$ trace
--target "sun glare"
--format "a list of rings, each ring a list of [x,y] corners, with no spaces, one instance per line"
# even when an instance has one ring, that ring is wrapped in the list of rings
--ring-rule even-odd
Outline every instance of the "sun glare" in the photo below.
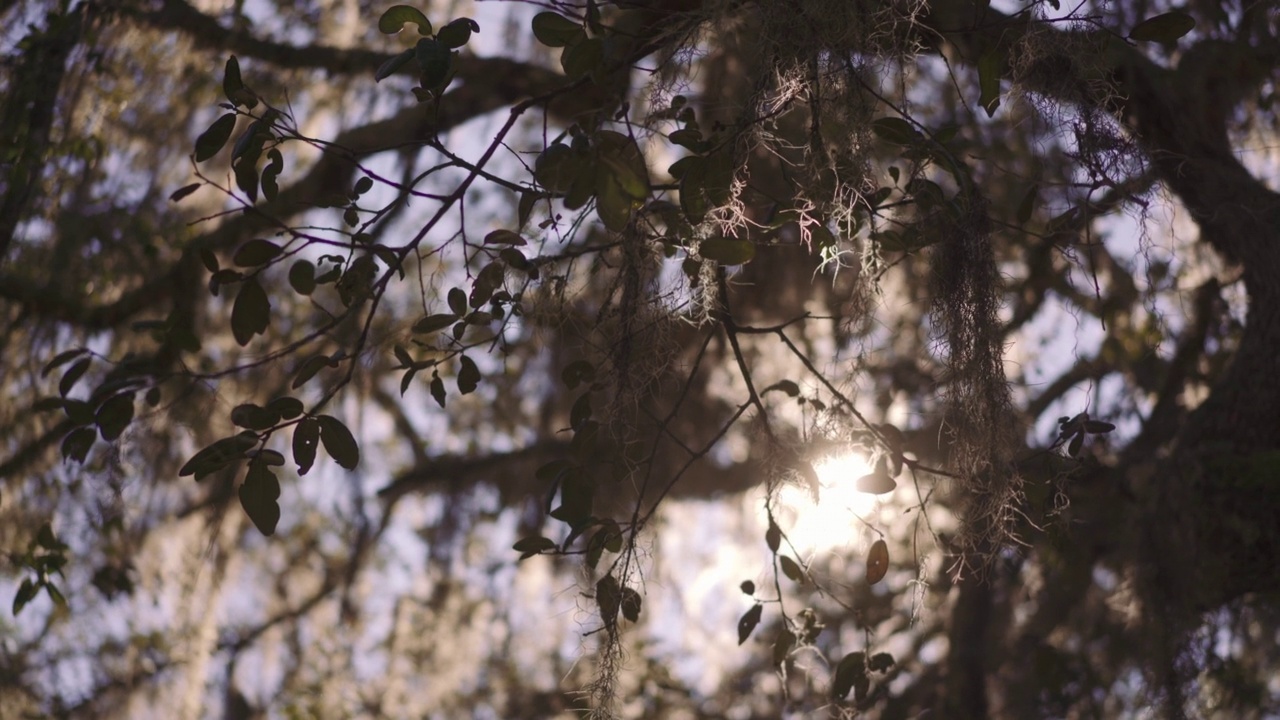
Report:
[[[793,545],[801,552],[816,552],[858,543],[865,526],[859,517],[872,521],[870,514],[893,495],[875,495],[857,491],[854,486],[859,478],[873,471],[864,456],[852,453],[828,458],[814,465],[821,485],[816,504],[807,488],[794,484],[787,484],[779,490],[775,511],[780,525]]]

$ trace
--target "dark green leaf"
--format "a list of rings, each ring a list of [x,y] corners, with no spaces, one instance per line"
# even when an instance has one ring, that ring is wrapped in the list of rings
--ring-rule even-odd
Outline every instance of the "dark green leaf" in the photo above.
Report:
[[[579,429],[591,418],[592,412],[590,397],[590,392],[583,394],[576,400],[571,409],[570,418],[570,427],[575,430]]]
[[[872,130],[879,137],[888,142],[901,145],[910,145],[918,139],[919,134],[911,124],[903,119],[895,117],[886,117],[875,120],[872,124]]]
[[[96,416],[96,422],[102,437],[107,442],[113,441],[120,437],[134,417],[134,393],[129,392],[115,395],[104,403],[98,410]]]
[[[91,427],[82,427],[73,431],[66,436],[61,445],[61,452],[64,460],[74,460],[79,463],[83,463],[89,451],[97,438],[97,431]]]
[[[594,505],[595,485],[585,472],[578,468],[573,468],[566,472],[562,478],[560,489],[561,505],[550,513],[552,517],[576,528],[590,519]]]
[[[698,249],[699,254],[705,259],[713,260],[725,265],[739,265],[750,261],[755,256],[755,246],[752,242],[721,238],[711,238],[700,242]]]
[[[616,624],[616,620],[622,599],[622,588],[612,574],[607,574],[596,583],[596,598],[602,619],[606,626],[611,627]]]
[[[377,70],[375,74],[375,80],[376,82],[386,78],[394,74],[401,68],[408,63],[415,57],[416,53],[415,48],[411,48],[404,51],[384,62]]]
[[[286,396],[275,399],[268,404],[267,409],[285,420],[290,420],[297,417],[303,413],[304,409],[303,403],[299,399],[292,397]]]
[[[831,687],[832,697],[837,700],[844,700],[859,678],[865,679],[866,675],[865,652],[854,652],[848,654],[841,659],[837,665],[834,673]]]
[[[889,556],[886,542],[882,539],[877,539],[872,545],[867,555],[865,575],[867,583],[873,585],[881,581],[887,573],[889,565]]]
[[[448,314],[436,314],[428,316],[420,320],[414,325],[412,329],[414,333],[423,334],[429,334],[437,332],[449,326],[457,321],[457,315],[450,313]]]
[[[291,266],[288,275],[288,280],[292,288],[299,294],[308,296],[312,294],[316,288],[315,267],[313,263],[307,260],[299,260]]]
[[[407,5],[395,5],[385,11],[380,18],[378,24],[379,30],[385,34],[395,34],[401,31],[405,23],[413,23],[417,25],[420,35],[426,36],[432,34],[432,28],[431,24],[422,12],[417,8]]]
[[[451,288],[447,295],[447,304],[455,316],[463,316],[468,312],[467,294],[459,288]]]
[[[867,661],[867,667],[870,671],[877,672],[887,672],[895,663],[895,659],[891,654],[882,652],[872,655]]]
[[[603,65],[604,55],[604,48],[603,41],[599,38],[589,38],[577,42],[567,47],[560,57],[561,64],[566,76],[571,79],[576,80],[595,70]]]
[[[41,377],[45,377],[53,370],[68,362],[89,352],[86,348],[76,348],[61,352],[52,359],[42,368]]]
[[[593,382],[595,371],[594,365],[584,360],[580,360],[571,363],[564,368],[561,374],[562,380],[569,389],[576,389],[581,383],[588,382]]]
[[[1136,41],[1149,41],[1172,44],[1195,28],[1196,20],[1184,12],[1175,11],[1155,16],[1143,21],[1133,28],[1129,34],[1129,38]]]
[[[632,588],[628,587],[623,587],[621,593],[620,609],[624,618],[633,623],[638,621],[642,606],[642,599],[638,592]]]
[[[295,426],[292,441],[292,449],[294,460],[298,467],[298,475],[305,475],[312,467],[316,458],[320,431],[320,426],[317,420],[309,417],[302,420]]]
[[[270,536],[274,533],[281,515],[280,507],[277,501],[281,491],[280,484],[274,473],[262,463],[254,462],[249,465],[248,473],[238,492],[242,506],[256,527],[263,535]]]
[[[281,254],[282,250],[277,244],[263,239],[252,239],[240,246],[233,257],[233,263],[243,267],[254,267],[266,264]]]
[[[532,30],[535,37],[541,43],[550,47],[563,47],[585,37],[585,32],[579,24],[556,13],[550,12],[543,12],[536,15],[532,21]]]
[[[256,277],[250,277],[243,281],[232,308],[231,323],[234,338],[240,346],[246,346],[255,335],[265,332],[269,325],[270,315],[270,303],[266,294]]]
[[[793,398],[799,396],[800,390],[798,384],[790,380],[781,380],[766,388],[761,394],[765,394],[771,391],[779,391]]]
[[[60,381],[59,386],[60,394],[64,397],[71,391],[78,380],[83,376],[90,366],[91,358],[83,358],[74,363],[63,375]]]
[[[484,244],[497,244],[506,245],[523,246],[527,244],[525,239],[519,234],[509,230],[500,229],[489,233],[484,239]]]
[[[213,157],[223,148],[230,137],[236,123],[236,114],[228,113],[223,115],[212,123],[208,129],[197,138],[195,145],[195,158],[197,162],[203,162]]]
[[[203,183],[192,183],[176,190],[169,197],[170,201],[177,203],[189,196],[201,187]]]
[[[291,385],[291,389],[298,389],[316,375],[320,370],[328,365],[330,361],[329,356],[323,355],[314,355],[301,363],[295,372],[295,377]]]
[[[36,584],[29,578],[23,580],[15,595],[12,607],[12,614],[16,617],[24,608],[38,593],[41,586]]]
[[[251,432],[246,431],[234,436],[218,440],[195,454],[179,471],[179,477],[192,476],[197,481],[243,458],[247,452],[259,442],[257,435]]]
[[[464,395],[468,394],[476,390],[481,379],[481,374],[475,363],[465,355],[460,356],[460,364],[457,376],[457,383],[460,393]]]
[[[433,398],[441,408],[444,408],[446,403],[446,394],[443,381],[438,374],[433,372],[433,377],[429,387]]]
[[[739,645],[742,645],[749,637],[761,620],[763,610],[763,606],[758,603],[753,606],[741,616],[737,627],[738,631]]]
[[[472,33],[479,32],[478,23],[471,18],[458,18],[449,23],[436,34],[436,39],[447,48],[452,49],[460,48],[468,42]]]
[[[773,646],[772,659],[775,666],[781,665],[786,659],[795,645],[797,639],[794,633],[788,628],[784,626],[779,631]]]
[[[359,447],[353,435],[343,423],[334,417],[325,415],[315,417],[320,427],[320,436],[322,444],[329,455],[335,459],[340,466],[348,470],[354,470],[359,463]]]
[[[547,538],[540,536],[534,536],[532,537],[522,538],[513,545],[513,549],[521,553],[519,560],[523,560],[534,555],[557,549],[557,544],[553,541]]]
[[[778,558],[784,575],[794,582],[802,583],[806,577],[804,571],[797,562],[788,556],[779,554]]]
[[[1024,225],[1031,219],[1038,199],[1039,187],[1039,183],[1033,183],[1028,189],[1021,200],[1017,209],[1016,218],[1019,224]]]
[[[415,47],[415,55],[421,74],[421,83],[424,88],[431,89],[444,82],[448,75],[452,61],[452,53],[445,45],[433,39],[423,38],[418,41]]]
[[[771,552],[776,553],[780,547],[781,539],[781,531],[778,525],[774,522],[771,519],[765,535],[766,543]]]
[[[1000,78],[1002,58],[995,48],[986,51],[979,59],[977,65],[979,76],[980,95],[979,104],[986,112],[989,117],[993,116],[1000,103]]]

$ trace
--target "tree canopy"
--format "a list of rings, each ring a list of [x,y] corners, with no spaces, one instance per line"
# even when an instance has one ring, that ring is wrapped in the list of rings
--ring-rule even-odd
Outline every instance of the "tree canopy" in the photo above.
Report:
[[[3,5],[0,136],[0,532],[0,591],[0,717],[878,717],[1257,717],[1280,714],[1280,200],[1279,11],[1268,1],[836,0],[425,3],[10,0]]]

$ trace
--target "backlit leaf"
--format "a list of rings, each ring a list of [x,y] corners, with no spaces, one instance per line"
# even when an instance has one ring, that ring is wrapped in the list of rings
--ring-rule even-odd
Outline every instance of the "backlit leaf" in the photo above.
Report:
[[[64,460],[73,460],[82,464],[97,438],[97,431],[91,427],[83,427],[70,432],[63,440],[61,446],[61,453]]]
[[[993,116],[1000,103],[1000,85],[1001,55],[993,48],[986,51],[979,59],[977,64],[980,90],[979,104],[986,112],[989,117]]]
[[[256,335],[265,332],[269,325],[270,313],[270,305],[268,297],[256,277],[250,277],[243,281],[232,308],[231,325],[233,336],[239,345],[244,346]]]
[[[109,442],[118,439],[134,418],[134,394],[130,392],[116,395],[105,402],[98,410],[96,416],[96,422],[101,433],[103,439]]]
[[[316,458],[320,431],[319,422],[314,418],[305,418],[295,425],[292,441],[292,449],[294,460],[298,467],[298,475],[305,475],[312,467]]]
[[[348,470],[354,470],[359,464],[359,447],[354,437],[348,428],[336,418],[328,415],[322,415],[315,418],[319,424],[321,441],[326,451],[342,467]]]
[[[1175,42],[1196,27],[1196,20],[1184,12],[1174,11],[1149,18],[1143,21],[1133,28],[1129,34],[1129,38],[1136,41],[1151,41],[1169,44]]]
[[[641,611],[642,603],[642,598],[637,591],[629,587],[623,587],[621,597],[620,608],[623,616],[630,622],[637,622]]]
[[[210,125],[208,129],[197,138],[195,145],[195,158],[197,162],[203,162],[215,156],[225,145],[234,129],[236,122],[236,113],[228,113],[221,116]]]
[[[273,535],[281,515],[280,507],[277,501],[280,495],[280,484],[274,473],[264,463],[252,462],[238,493],[242,506],[258,530],[265,536]]]
[[[78,380],[83,376],[90,366],[91,358],[83,358],[74,363],[63,375],[59,384],[60,395],[65,396],[71,391]]]
[[[415,7],[407,5],[395,5],[385,11],[379,19],[378,26],[380,31],[385,34],[395,34],[401,31],[405,24],[412,23],[418,27],[418,31],[422,36],[432,35],[432,25],[421,11]]]
[[[468,394],[476,390],[481,378],[481,374],[474,361],[465,355],[460,356],[460,364],[457,376],[457,382],[460,393],[464,395]]]
[[[848,694],[858,679],[866,677],[865,652],[854,652],[846,655],[839,661],[833,674],[831,690],[832,697],[837,700],[843,700]]]
[[[911,124],[902,118],[892,117],[883,117],[872,122],[872,130],[878,137],[888,142],[901,145],[910,145],[918,139],[919,134]]]
[[[252,239],[239,247],[233,257],[233,262],[242,267],[254,267],[266,264],[281,254],[282,250],[277,244],[264,239]]]
[[[788,556],[784,555],[778,555],[779,562],[784,575],[794,582],[802,583],[806,577],[804,571],[797,562]]]
[[[556,13],[550,12],[543,12],[534,16],[532,23],[532,30],[535,37],[541,43],[550,47],[563,47],[575,41],[580,37],[585,37],[585,33],[581,25]]]
[[[881,581],[887,573],[889,565],[889,556],[886,542],[882,539],[877,539],[872,545],[867,555],[865,576],[867,583],[873,585]]]
[[[754,605],[742,615],[737,625],[738,633],[738,644],[741,645],[748,639],[761,620],[763,610],[763,606],[758,603]]]

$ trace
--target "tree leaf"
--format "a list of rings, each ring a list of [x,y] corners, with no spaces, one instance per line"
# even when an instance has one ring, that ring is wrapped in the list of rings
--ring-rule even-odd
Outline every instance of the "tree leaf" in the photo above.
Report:
[[[877,539],[872,545],[868,552],[866,563],[865,577],[868,584],[873,585],[881,581],[887,573],[889,565],[889,556],[886,542],[882,539]]]
[[[264,239],[251,239],[239,247],[233,257],[233,262],[242,267],[254,267],[264,265],[279,256],[283,252],[279,245]]]
[[[596,585],[596,599],[602,619],[607,627],[613,627],[616,623],[617,614],[620,608],[622,597],[621,587],[615,577],[610,573],[601,578]]]
[[[297,390],[299,388],[311,379],[323,368],[329,365],[330,359],[328,355],[313,355],[301,363],[295,371],[295,376],[290,388]]]
[[[510,230],[500,229],[489,233],[484,239],[484,244],[490,245],[494,244],[520,246],[523,246],[527,244],[526,240],[519,234]]]
[[[776,553],[780,547],[781,537],[781,531],[778,525],[771,519],[765,535],[766,543],[771,552]]]
[[[468,309],[467,300],[467,294],[459,288],[456,287],[449,290],[447,297],[447,304],[456,316],[461,316],[466,314]]]
[[[550,47],[564,47],[576,41],[580,38],[585,39],[585,32],[580,24],[553,12],[543,12],[534,16],[532,23],[532,30],[536,39],[543,44]]]
[[[737,626],[738,632],[738,644],[741,645],[748,639],[761,620],[763,610],[763,606],[757,602],[741,616]]]
[[[134,392],[119,393],[106,401],[98,410],[96,414],[96,423],[104,440],[109,442],[118,439],[131,422],[134,416]]]
[[[752,242],[721,238],[710,238],[700,242],[698,248],[699,255],[705,259],[716,261],[724,265],[739,265],[750,261],[755,256],[755,246]]]
[[[895,663],[895,659],[891,654],[882,652],[872,655],[867,661],[867,667],[870,671],[877,672],[887,672]]]
[[[383,34],[395,34],[401,31],[406,23],[412,23],[417,25],[419,34],[425,36],[431,35],[433,31],[431,23],[421,11],[415,7],[407,5],[394,5],[386,10],[379,19],[378,28]]]
[[[316,458],[320,431],[320,423],[314,418],[308,417],[298,422],[294,427],[292,442],[292,449],[294,460],[298,467],[298,475],[305,475],[312,467]]]
[[[320,415],[315,418],[319,424],[321,441],[326,451],[342,467],[348,470],[353,470],[358,466],[360,454],[358,444],[349,429],[340,421],[336,418],[328,415]]]
[[[192,183],[176,190],[169,196],[169,201],[176,203],[184,199],[202,187],[202,183]]]
[[[642,606],[642,598],[638,592],[632,588],[628,587],[623,587],[621,597],[620,608],[624,618],[633,623],[638,621]]]
[[[866,677],[865,652],[853,652],[846,655],[839,661],[833,674],[831,689],[833,699],[844,700],[858,679]]]
[[[876,471],[861,477],[856,481],[855,489],[860,492],[879,495],[893,492],[897,486],[896,482],[885,469],[879,469]]]
[[[286,420],[291,420],[302,414],[305,408],[303,402],[289,395],[272,400],[267,406],[267,410],[274,413],[280,418]]]
[[[12,607],[12,614],[16,617],[24,608],[38,593],[41,586],[32,581],[30,578],[25,578],[19,587],[15,595]]]
[[[93,427],[83,427],[70,432],[63,440],[61,446],[61,453],[64,460],[73,460],[82,464],[97,438],[98,433]]]
[[[750,580],[745,580],[740,584],[739,588],[744,594],[750,596],[754,594],[756,589],[755,583]]]
[[[375,82],[378,82],[394,74],[415,57],[416,53],[416,49],[410,48],[392,57],[379,66],[375,73]]]
[[[53,370],[68,362],[89,352],[87,348],[76,348],[61,352],[52,359],[42,368],[41,377],[46,377]]]
[[[195,454],[179,471],[179,477],[192,476],[197,481],[245,457],[246,452],[259,442],[258,436],[254,433],[246,431],[234,436],[218,440]]]
[[[460,364],[457,376],[457,384],[460,393],[464,395],[468,394],[476,390],[481,379],[481,374],[475,363],[467,355],[462,355],[459,360]]]
[[[266,294],[256,277],[250,277],[243,281],[232,308],[231,325],[233,336],[239,345],[246,346],[255,335],[264,333],[269,326],[270,314],[270,303]]]
[[[996,48],[989,48],[979,59],[977,65],[979,76],[980,95],[979,104],[986,112],[988,117],[992,117],[1000,104],[1000,78],[1002,59]]]
[[[444,408],[446,403],[446,393],[443,381],[438,374],[433,372],[433,377],[429,387],[433,398],[441,408]]]
[[[1021,200],[1017,209],[1016,217],[1017,221],[1020,225],[1024,225],[1029,222],[1034,212],[1038,197],[1040,187],[1038,183],[1033,183],[1028,189]]]
[[[478,22],[470,18],[460,18],[452,21],[436,33],[436,39],[447,48],[452,49],[459,48],[467,44],[472,33],[480,32]]]
[[[444,82],[449,73],[452,62],[452,53],[445,45],[433,39],[423,38],[418,41],[415,47],[415,55],[421,74],[421,83],[424,88],[431,89]]]
[[[1137,41],[1149,41],[1172,44],[1195,28],[1196,22],[1194,18],[1186,13],[1178,11],[1174,11],[1149,18],[1141,22],[1133,28],[1129,34],[1129,39]]]
[[[226,113],[213,122],[205,132],[198,136],[195,145],[195,158],[197,162],[203,162],[215,156],[225,145],[230,138],[236,124],[236,113]]]
[[[883,117],[872,122],[872,130],[875,135],[888,142],[900,145],[909,145],[915,143],[920,136],[917,130],[906,120],[896,117]]]
[[[418,334],[431,334],[439,331],[451,325],[457,321],[458,317],[452,313],[445,314],[435,314],[427,316],[420,320],[413,326],[412,331]]]
[[[308,296],[312,294],[317,286],[315,276],[315,265],[307,260],[299,260],[290,267],[288,275],[288,280],[292,288],[301,295]]]
[[[786,555],[778,555],[780,565],[785,576],[797,583],[803,583],[805,579],[805,573],[798,563],[790,557]]]
[[[531,556],[554,550],[558,547],[555,542],[545,537],[539,536],[533,536],[520,539],[513,545],[513,549],[521,553],[520,560],[524,560]]]
[[[59,386],[60,393],[64,398],[74,387],[74,386],[89,368],[91,362],[91,358],[84,358],[74,363],[63,375],[60,381]]]
[[[772,661],[775,666],[779,666],[783,664],[796,643],[796,636],[790,629],[784,626],[779,631],[772,648]]]
[[[238,494],[243,508],[259,531],[266,536],[273,535],[282,514],[278,501],[281,490],[277,477],[264,463],[251,462],[244,481],[239,488]]]
[[[560,57],[561,64],[566,76],[572,80],[576,80],[601,67],[604,63],[604,46],[601,38],[587,38],[573,43],[566,48]]]

